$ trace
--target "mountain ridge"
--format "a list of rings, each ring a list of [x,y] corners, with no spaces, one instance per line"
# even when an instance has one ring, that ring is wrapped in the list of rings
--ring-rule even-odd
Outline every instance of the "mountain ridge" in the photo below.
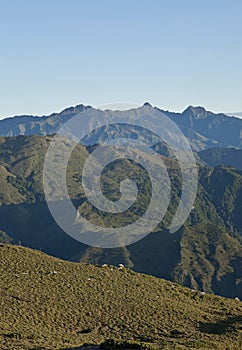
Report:
[[[193,149],[198,151],[212,147],[229,147],[242,148],[242,120],[238,118],[234,118],[222,113],[215,114],[209,111],[206,111],[204,107],[199,107],[189,106],[181,113],[165,111],[146,102],[143,106],[125,111],[128,114],[135,110],[139,111],[143,108],[148,114],[149,109],[162,113],[168,117],[179,126],[184,133],[191,145]],[[53,113],[46,116],[17,116],[0,120],[0,136],[7,136],[30,135],[50,135],[55,133],[65,122],[69,120],[75,115],[80,113],[80,117],[84,111],[98,110],[90,106],[86,106],[80,104],[73,107],[69,107],[58,113]],[[103,114],[107,113],[115,115],[119,111],[105,110]]]
[[[242,186],[242,174],[239,170],[222,166],[212,168],[203,165],[199,166],[199,180],[197,196],[193,209],[184,227],[180,231],[173,235],[168,232],[169,225],[179,203],[179,198],[181,178],[178,165],[175,160],[160,156],[165,163],[172,183],[171,199],[166,216],[154,232],[142,240],[126,248],[114,249],[94,249],[74,240],[61,230],[51,216],[44,198],[42,179],[43,165],[45,155],[51,140],[53,136],[18,136],[16,137],[0,137],[0,201],[1,231],[0,238],[3,242],[16,243],[42,250],[49,254],[70,260],[86,262],[107,263],[121,262],[139,272],[143,272],[183,283],[190,287],[198,289],[217,293],[232,297],[239,296],[242,300],[241,273],[242,256],[240,251],[242,239],[242,224],[240,213],[242,206],[241,190]],[[82,167],[89,154],[89,149],[79,143],[70,159],[68,169],[68,188],[71,198],[79,213],[92,222],[100,222],[101,226],[113,227],[124,226],[127,221],[132,222],[146,210],[149,197],[149,185],[147,174],[141,168],[130,162],[117,162],[103,172],[102,182],[105,190],[105,194],[111,201],[119,198],[119,180],[126,178],[132,173],[138,186],[142,191],[134,205],[125,215],[104,215],[93,208],[88,202],[80,182]],[[115,182],[112,176],[112,171],[119,175]],[[210,249],[207,242],[211,240],[213,249]],[[207,271],[202,275],[200,266]],[[194,245],[189,244],[193,236]],[[199,252],[198,258],[195,252]]]

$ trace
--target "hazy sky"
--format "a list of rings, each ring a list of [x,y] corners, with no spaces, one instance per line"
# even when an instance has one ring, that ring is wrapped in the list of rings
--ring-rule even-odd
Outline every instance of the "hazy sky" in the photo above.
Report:
[[[128,102],[142,104],[146,101],[165,109],[181,111],[188,105],[201,105],[213,111],[237,112],[242,110],[242,0],[75,0],[0,0],[0,117],[22,114],[48,114],[79,103],[97,105],[118,102]]]

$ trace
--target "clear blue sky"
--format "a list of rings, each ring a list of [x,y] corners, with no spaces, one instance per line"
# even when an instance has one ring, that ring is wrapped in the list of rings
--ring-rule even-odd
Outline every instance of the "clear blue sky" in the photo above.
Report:
[[[188,105],[202,105],[211,110],[229,112],[242,111],[242,0],[76,0],[0,0],[0,118],[20,114],[48,114],[79,103],[95,105],[118,102],[132,102],[141,104],[146,101],[165,109],[180,111]]]

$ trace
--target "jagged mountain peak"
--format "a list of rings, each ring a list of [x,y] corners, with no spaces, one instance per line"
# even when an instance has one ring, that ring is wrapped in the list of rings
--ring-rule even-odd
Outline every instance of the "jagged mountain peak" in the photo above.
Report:
[[[92,108],[93,107],[89,105],[87,106],[86,106],[82,104],[77,104],[79,105],[73,106],[66,108],[60,112],[60,115],[66,115],[75,113],[79,113],[85,110]]]
[[[190,105],[182,112],[182,116],[191,116],[195,118],[196,119],[203,119],[209,117],[207,116],[214,114],[208,111],[203,107],[199,106],[194,106]]]
[[[45,117],[49,118],[47,117],[52,117],[58,115],[62,117],[63,116],[71,115],[80,113],[90,108],[93,108],[90,105],[86,106],[83,104],[79,104],[75,106],[71,106],[64,109],[60,112],[55,112],[48,116]]]
[[[153,107],[149,102],[145,102],[143,105],[143,107],[148,107],[153,108]]]

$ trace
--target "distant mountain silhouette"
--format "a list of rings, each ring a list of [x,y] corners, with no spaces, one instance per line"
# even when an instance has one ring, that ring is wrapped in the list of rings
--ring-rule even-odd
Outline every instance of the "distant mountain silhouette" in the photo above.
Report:
[[[142,107],[126,111],[128,116],[132,114],[134,124],[136,115],[137,120],[141,114],[152,112],[164,114],[177,124],[189,141],[194,150],[199,151],[213,147],[227,147],[242,148],[242,122],[239,118],[231,117],[221,113],[217,114],[207,111],[202,107],[196,107],[190,106],[181,113],[175,113],[162,110],[156,107],[152,107],[147,101]],[[79,113],[90,111],[90,119],[93,111],[97,111],[93,107],[80,104],[74,107],[68,108],[59,113],[54,113],[48,116],[36,117],[38,116],[18,116],[4,119],[0,121],[0,136],[6,136],[31,135],[50,135],[55,133],[61,126],[75,115]],[[88,143],[95,143],[103,139],[103,133],[109,132],[104,128],[96,133]],[[107,113],[115,118],[119,111],[104,111],[98,110],[100,114],[105,117]],[[112,128],[112,135],[119,132],[116,128]],[[130,132],[134,132],[133,128]]]

